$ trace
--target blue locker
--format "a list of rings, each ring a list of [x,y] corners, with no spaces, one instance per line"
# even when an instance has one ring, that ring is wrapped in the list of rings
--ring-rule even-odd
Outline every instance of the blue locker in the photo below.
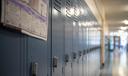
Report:
[[[38,69],[37,74],[37,76],[47,76],[47,65],[48,67],[47,58],[48,60],[47,55],[47,42],[42,40],[30,37],[26,37],[27,41],[27,52],[26,50],[27,54],[27,70],[30,76],[32,74],[31,70],[32,72],[31,68],[32,70],[32,63],[37,63],[37,68],[38,66],[37,71]]]
[[[78,41],[79,43],[78,37],[79,39],[79,33],[78,35],[79,31],[78,33],[79,30],[78,29],[79,25],[78,27],[78,22],[76,22],[76,24],[73,28],[73,50],[72,57],[73,57],[73,54],[75,54],[76,58],[73,58],[72,59],[72,75],[75,76],[79,76],[78,73],[79,75],[79,70],[78,67],[79,69],[78,62],[78,54],[79,46]]]
[[[73,20],[70,18],[66,17],[65,20],[65,55],[68,55],[69,57],[68,63],[67,61],[65,64],[65,76],[72,76],[72,66],[71,68],[72,64],[72,57],[71,59],[72,55],[71,57],[73,50],[72,46],[73,48],[72,44],[73,46]]]
[[[82,28],[83,27],[79,26],[79,44],[78,57],[78,63],[79,69],[78,67],[79,71],[79,76],[82,76],[83,73],[82,72],[83,64],[82,66],[83,56],[82,54],[83,50],[82,44],[83,42],[83,35]]]
[[[52,10],[51,14],[52,12],[52,18],[51,16],[52,20],[51,23],[52,23],[51,27],[52,31],[51,30],[52,36],[51,34],[52,38],[52,42],[51,40],[52,48],[52,68],[53,66],[52,71],[52,76],[62,76],[64,71],[64,66],[63,68],[64,62],[64,57],[63,59],[64,55],[64,16],[62,10],[62,1],[64,0],[52,0]]]
[[[0,54],[1,66],[2,64],[0,71],[1,69],[0,75],[3,76],[28,76],[32,74],[31,67],[32,67],[31,64],[33,62],[37,62],[38,64],[38,76],[47,76],[47,69],[48,71],[47,66],[48,63],[47,58],[48,60],[47,55],[47,45],[46,41],[41,40],[27,36],[18,32],[14,30],[3,27],[0,27],[0,43],[1,41],[0,46],[1,46],[0,48],[1,56]]]
[[[0,58],[1,62],[0,63],[1,63],[0,70],[1,70],[0,72],[0,76],[25,76],[24,71],[24,61],[23,63],[24,59],[24,54],[23,54],[25,51],[25,47],[23,42],[22,41],[24,40],[24,36],[20,33],[16,32],[17,31],[6,29],[8,28],[0,27],[0,55],[1,53]]]
[[[83,30],[84,34],[83,32],[84,36],[84,40],[83,38],[84,42],[84,44],[82,45],[84,45],[83,58],[83,76],[87,76],[87,46],[88,48],[87,39],[87,28],[84,28]]]

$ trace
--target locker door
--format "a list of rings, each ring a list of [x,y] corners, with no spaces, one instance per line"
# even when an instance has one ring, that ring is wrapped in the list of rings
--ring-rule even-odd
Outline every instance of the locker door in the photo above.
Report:
[[[89,27],[88,31],[89,35],[88,33],[89,36],[88,41],[89,41],[88,46],[89,50],[88,57],[88,76],[92,76],[93,75],[93,71],[95,71],[91,68],[94,68],[91,66],[95,64],[92,64],[93,56],[92,57],[92,52],[90,52],[90,48],[92,48],[92,42],[91,44],[92,40],[92,32],[91,28],[93,27]]]
[[[64,54],[64,16],[62,10],[62,1],[64,0],[52,0],[52,24],[51,22],[52,26],[52,75],[55,76],[62,76],[64,70],[63,63],[64,58],[63,60]]]
[[[83,32],[84,36],[83,35],[84,40],[83,38],[84,44],[84,48],[83,55],[84,53],[83,58],[83,76],[87,76],[87,28],[83,28]]]
[[[73,54],[76,55],[76,58],[72,58],[72,73],[73,75],[71,76],[79,76],[79,72],[77,71],[79,71],[78,67],[79,69],[78,62],[78,46],[79,48],[78,43],[79,42],[78,39],[79,36],[78,31],[79,31],[78,28],[78,22],[75,22],[75,26],[73,28]],[[72,57],[73,57],[73,56],[72,55]]]
[[[72,67],[71,69],[72,64],[71,66],[72,60],[71,58],[72,54],[71,56],[72,52],[73,48],[72,49],[73,41],[72,43],[73,39],[73,22],[70,18],[66,17],[65,24],[65,55],[66,53],[69,57],[69,61],[66,63],[65,64],[65,76],[71,76],[72,72]]]
[[[34,68],[33,64],[34,65],[35,63],[36,67],[35,69],[37,69],[37,73],[36,71],[37,75],[35,76],[47,76],[47,63],[48,65],[47,60],[48,60],[47,55],[47,45],[46,41],[45,41],[38,39],[30,37],[25,38],[27,39],[27,52],[26,50],[27,54],[27,58],[28,56],[27,61],[28,59],[27,63],[28,65],[27,70],[29,71],[28,74],[32,76],[32,68]]]
[[[78,57],[79,57],[78,60],[79,66],[78,64],[79,68],[79,76],[82,76],[83,72],[82,74],[83,64],[83,54],[82,56],[83,50],[83,29],[82,28],[84,27],[80,26],[79,27],[79,44]]]
[[[76,13],[76,10],[77,12],[79,7],[78,3],[79,5],[79,0],[71,0],[73,1],[73,5],[75,13],[73,14],[75,14],[74,17],[74,18],[77,20],[73,22],[73,45],[72,58],[72,76],[79,76],[79,62],[78,58],[79,44],[79,21],[78,17]],[[74,57],[75,57],[75,58],[74,59]]]
[[[89,51],[89,28],[87,26],[87,47],[88,49],[86,50]],[[87,51],[87,65],[86,64],[87,68],[87,76],[89,76],[89,65],[88,67],[89,63],[89,55]]]
[[[19,33],[15,31],[11,30],[9,30],[5,28],[0,27],[0,55],[1,53],[0,58],[0,76],[25,76],[23,75],[23,71],[22,67],[23,67],[21,63],[23,63],[21,59],[22,59],[23,55],[23,53],[25,50],[22,45],[23,45],[21,41],[22,41],[21,37],[23,36]]]

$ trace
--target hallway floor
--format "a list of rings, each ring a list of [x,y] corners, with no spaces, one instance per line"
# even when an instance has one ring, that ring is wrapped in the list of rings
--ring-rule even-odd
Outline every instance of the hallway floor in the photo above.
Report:
[[[108,59],[108,61],[106,61],[106,65],[104,67],[101,71],[101,72],[100,76],[128,76],[128,54],[126,50],[125,49],[121,49],[119,50],[117,49],[115,50],[108,55],[110,55]]]

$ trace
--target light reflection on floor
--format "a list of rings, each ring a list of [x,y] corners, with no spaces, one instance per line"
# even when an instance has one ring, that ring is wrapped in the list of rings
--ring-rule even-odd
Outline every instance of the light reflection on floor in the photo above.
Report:
[[[127,62],[127,52],[123,49],[118,50],[116,49],[113,54],[114,57],[112,67],[112,76],[128,76],[128,74],[127,71],[128,73],[127,65],[128,67]]]
[[[127,51],[124,50],[126,49],[119,49],[121,50],[116,49],[115,51],[110,54],[110,60],[109,58],[110,62],[110,63],[105,65],[108,65],[104,67],[105,68],[101,70],[101,76],[128,76],[128,55]]]

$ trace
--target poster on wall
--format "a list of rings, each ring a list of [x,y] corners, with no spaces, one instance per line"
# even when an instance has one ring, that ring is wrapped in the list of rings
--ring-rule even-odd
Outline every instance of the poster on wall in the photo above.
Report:
[[[48,0],[3,0],[4,2],[4,6],[3,4],[4,8],[3,7],[4,11],[3,14],[4,12],[3,22],[5,25],[6,27],[6,24],[11,27],[15,27],[16,28],[21,29],[21,32],[31,36],[45,40],[47,40],[47,36],[48,24]]]

